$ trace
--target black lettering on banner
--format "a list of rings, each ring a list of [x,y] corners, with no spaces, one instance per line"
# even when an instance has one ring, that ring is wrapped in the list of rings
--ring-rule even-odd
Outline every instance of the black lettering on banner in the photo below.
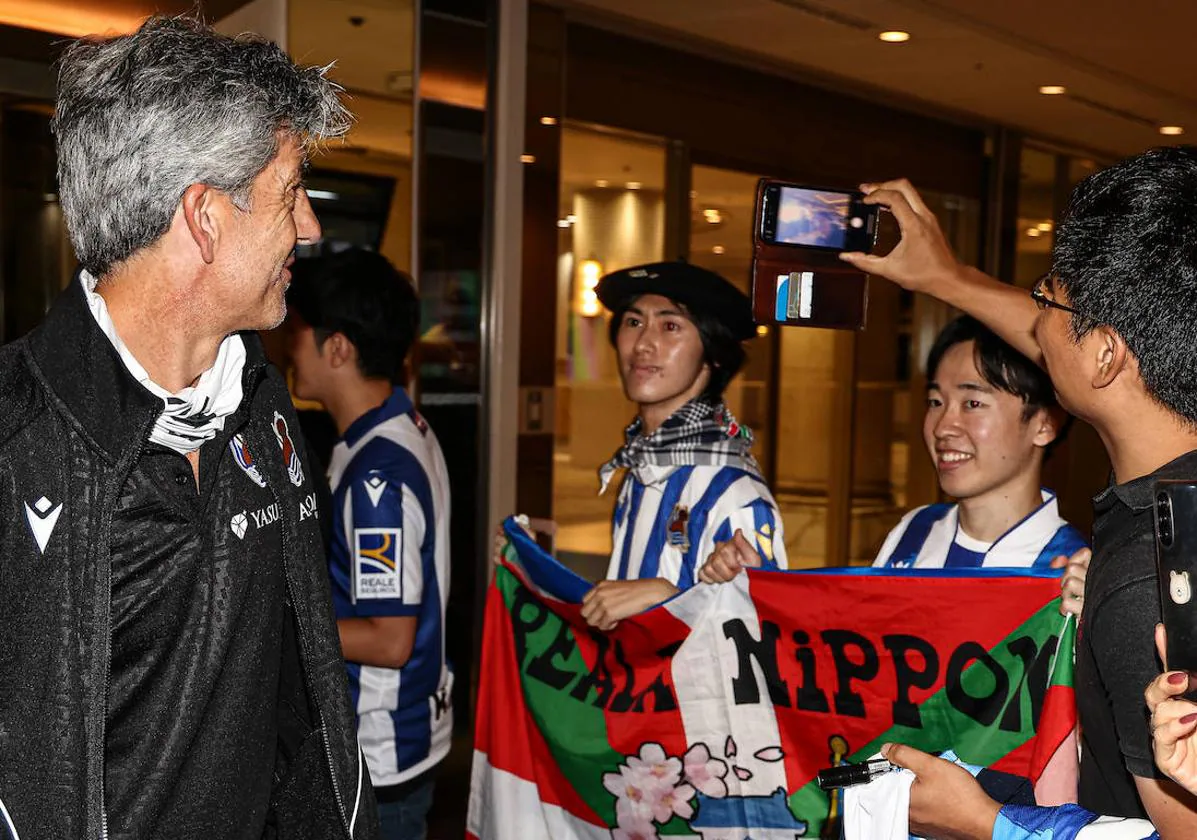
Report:
[[[1003,731],[1018,732],[1022,730],[1022,688],[1026,687],[1030,698],[1032,727],[1037,727],[1050,677],[1051,662],[1058,646],[1058,637],[1053,635],[1046,640],[1042,649],[1038,649],[1033,638],[1024,636],[1015,639],[1007,644],[1007,650],[1021,660],[1023,667],[1023,674],[1013,691],[999,726]]]
[[[611,643],[608,634],[590,631],[590,637],[596,646],[595,663],[594,668],[589,672],[584,674],[570,693],[573,698],[585,702],[590,690],[594,689],[596,693],[593,705],[600,708],[606,707],[615,689],[614,679],[606,663],[606,658]]]
[[[979,643],[971,641],[960,644],[953,653],[949,661],[946,676],[946,694],[950,704],[959,711],[986,727],[993,723],[1004,706],[1009,693],[1009,678],[1005,671]],[[975,697],[969,694],[962,684],[962,673],[974,659],[993,675],[994,686],[991,694],[981,697]]]
[[[549,611],[526,587],[518,586],[513,593],[512,605],[510,611],[517,662],[522,671],[527,652],[527,636],[543,627],[548,618]]]
[[[610,712],[628,712],[633,706],[636,699],[634,692],[635,684],[635,675],[634,670],[627,660],[621,645],[616,641],[614,645],[614,658],[616,662],[624,672],[624,679],[622,688],[611,700],[607,708]]]
[[[541,653],[530,660],[525,671],[528,675],[556,689],[564,689],[577,677],[577,673],[564,667],[564,662],[577,648],[570,631],[570,627],[554,614],[553,618],[557,624],[557,632],[549,646]],[[554,661],[559,656],[562,661],[560,665]]]
[[[869,681],[876,677],[879,670],[879,658],[875,648],[867,638],[860,634],[847,630],[826,630],[821,633],[822,640],[830,646],[836,671],[837,687],[834,696],[836,714],[864,718],[866,715],[862,696],[851,689],[852,680]],[[849,647],[855,647],[861,657],[859,663],[849,656]]]
[[[752,664],[754,659],[760,667],[765,679],[771,702],[777,706],[790,707],[788,686],[780,675],[777,662],[777,643],[780,637],[780,629],[775,622],[761,621],[761,640],[755,639],[742,619],[732,619],[723,624],[724,635],[735,644],[738,660],[738,675],[732,679],[733,698],[736,705],[760,703],[760,692]]]
[[[917,704],[912,701],[910,695],[912,689],[929,689],[935,684],[939,667],[938,653],[929,642],[916,636],[904,634],[892,634],[882,637],[882,643],[891,654],[896,678],[896,697],[892,705],[894,724],[915,728],[922,728],[921,715]],[[915,668],[908,656],[916,652],[922,660],[922,668]]]
[[[808,711],[827,713],[831,710],[826,696],[817,683],[817,660],[814,651],[809,647],[811,640],[809,635],[805,631],[797,630],[791,635],[796,647],[795,656],[801,672],[800,682],[796,696],[797,709]]]
[[[633,707],[634,711],[640,713],[650,711],[646,707],[646,701],[651,700],[651,711],[658,712],[669,712],[676,711],[677,707],[676,699],[672,690],[663,680],[662,675],[659,671],[648,687],[643,691],[636,695]]]

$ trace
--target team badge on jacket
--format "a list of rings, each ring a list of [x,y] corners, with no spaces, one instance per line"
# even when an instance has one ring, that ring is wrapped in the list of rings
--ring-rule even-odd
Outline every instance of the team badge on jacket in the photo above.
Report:
[[[667,525],[667,541],[669,545],[677,548],[683,553],[688,552],[690,547],[688,536],[689,511],[687,507],[679,504],[674,507]]]
[[[274,432],[280,446],[284,463],[287,467],[288,475],[292,484],[299,488],[303,483],[304,477],[302,463],[291,438],[286,420],[277,410],[274,414],[273,423]]]
[[[263,488],[267,487],[267,482],[261,472],[257,467],[244,438],[241,434],[236,434],[230,441],[229,445],[236,463],[254,483]]]

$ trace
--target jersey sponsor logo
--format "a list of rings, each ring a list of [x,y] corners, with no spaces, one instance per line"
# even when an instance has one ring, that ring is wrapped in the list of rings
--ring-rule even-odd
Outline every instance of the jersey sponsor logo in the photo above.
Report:
[[[40,553],[44,554],[47,545],[62,511],[62,502],[55,506],[46,496],[41,496],[31,507],[27,501],[24,505],[27,521],[35,541],[39,548]]]
[[[402,580],[400,562],[400,552],[402,537],[402,528],[362,528],[354,530],[354,587],[356,600],[402,597]]]
[[[448,686],[441,686],[430,698],[434,722],[438,722],[452,709],[452,700],[451,693]]]
[[[312,517],[319,518],[319,513],[316,494],[313,492],[306,497],[300,500],[299,506],[300,522]]]
[[[245,510],[233,516],[230,522],[231,529],[238,538],[243,540],[251,527],[258,529],[274,524],[280,519],[280,505],[276,502],[254,511]]]
[[[381,500],[383,494],[387,486],[387,482],[380,476],[376,474],[366,479],[363,483],[368,496],[374,508],[377,508]]]
[[[257,466],[244,438],[241,434],[236,434],[230,441],[229,446],[235,460],[238,465],[253,482],[263,489],[267,486],[267,482]]]
[[[758,551],[768,562],[774,562],[773,543],[773,531],[771,525],[767,522],[762,524],[757,531],[755,539],[757,544]]]
[[[239,539],[243,540],[248,528],[248,517],[246,512],[242,511],[232,517],[230,525],[232,531]]]
[[[674,507],[667,524],[667,541],[669,545],[677,548],[684,553],[689,551],[688,525],[690,513],[687,507],[679,504]]]
[[[273,429],[281,449],[284,463],[287,468],[289,478],[292,484],[297,487],[301,486],[305,480],[301,461],[291,437],[286,419],[276,410],[273,417]]]

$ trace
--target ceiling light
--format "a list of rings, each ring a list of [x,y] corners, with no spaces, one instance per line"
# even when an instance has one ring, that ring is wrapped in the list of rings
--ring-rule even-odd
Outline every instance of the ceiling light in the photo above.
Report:
[[[571,224],[568,219],[559,219],[557,223],[557,227],[563,229],[570,228]]]
[[[908,32],[899,30],[882,31],[878,36],[881,41],[889,43],[901,43],[909,41],[911,37]]]
[[[628,181],[625,186],[629,190],[638,190],[642,188],[642,183],[637,181]]]
[[[1036,227],[1026,229],[1026,236],[1033,238],[1038,238],[1043,235],[1043,231]]]
[[[707,223],[715,225],[722,223],[723,219],[721,211],[715,208],[707,208],[703,210],[703,217]]]
[[[558,122],[557,118],[550,116],[544,116],[540,118],[540,124],[546,126],[556,126]]]
[[[524,164],[531,164],[535,163],[536,159],[535,155],[529,154],[524,154],[520,156],[520,162]]]
[[[1040,86],[1038,90],[1040,94],[1047,95],[1064,95],[1067,91],[1066,87],[1059,85],[1043,85],[1045,86]]]
[[[570,214],[565,217],[567,222],[571,225],[575,224],[577,221],[577,216],[574,214]]]
[[[1178,136],[1184,133],[1184,128],[1176,125],[1167,125],[1159,127],[1159,132],[1161,135],[1172,136]]]
[[[758,325],[756,329],[756,334],[760,337],[766,337],[769,331],[767,325]]]
[[[1050,232],[1053,228],[1053,223],[1050,221],[1045,221],[1040,223],[1036,226],[1038,230],[1045,233]]]
[[[595,182],[595,186],[599,188],[605,188],[609,186],[609,181],[606,179],[597,179]]]
[[[713,254],[718,255],[722,255],[726,252],[724,246],[720,245],[715,245],[712,249]]]
[[[339,195],[335,192],[316,189],[306,189],[306,192],[309,199],[334,201],[339,199]]]

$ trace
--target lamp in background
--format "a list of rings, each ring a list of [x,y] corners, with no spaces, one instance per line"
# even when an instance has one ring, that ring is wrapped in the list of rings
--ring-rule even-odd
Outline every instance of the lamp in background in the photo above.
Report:
[[[603,265],[593,256],[581,262],[580,267],[581,280],[578,313],[584,317],[597,317],[601,312],[601,306],[597,296],[596,289],[598,283],[603,274]]]

